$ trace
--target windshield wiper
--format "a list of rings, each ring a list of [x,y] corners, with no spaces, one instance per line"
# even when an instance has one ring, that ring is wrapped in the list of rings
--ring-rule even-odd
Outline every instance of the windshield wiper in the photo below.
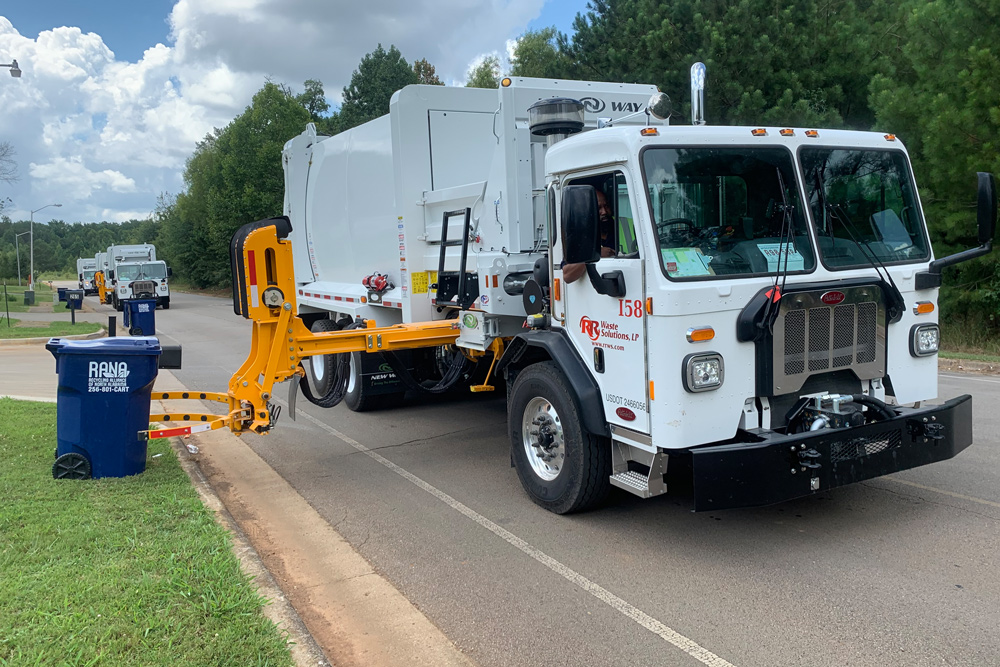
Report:
[[[835,220],[841,224],[852,242],[858,247],[862,255],[875,270],[879,277],[881,282],[889,288],[884,291],[887,297],[887,313],[890,322],[897,322],[901,318],[905,304],[904,300],[889,271],[871,248],[865,246],[858,241],[854,234],[855,229],[853,221],[842,211],[839,204],[829,204],[826,199],[821,176],[818,169],[814,172],[817,188],[817,195],[822,211],[830,213],[827,226],[830,237],[833,240],[833,227],[831,223]]]

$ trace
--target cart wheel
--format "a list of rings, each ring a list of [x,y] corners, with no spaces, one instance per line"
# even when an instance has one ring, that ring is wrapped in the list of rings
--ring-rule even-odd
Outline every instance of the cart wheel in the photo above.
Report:
[[[129,328],[129,334],[132,336],[142,336],[143,334],[142,329],[136,326]]]
[[[89,479],[91,476],[91,465],[87,458],[80,454],[76,453],[68,453],[58,457],[53,465],[53,477],[56,479]]]

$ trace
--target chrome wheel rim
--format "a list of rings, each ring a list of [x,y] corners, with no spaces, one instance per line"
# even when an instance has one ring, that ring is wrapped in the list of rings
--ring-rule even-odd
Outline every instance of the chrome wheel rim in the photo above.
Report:
[[[310,358],[313,375],[317,382],[321,382],[324,380],[325,372],[325,355],[315,356]]]
[[[353,393],[356,385],[356,365],[353,353],[345,353],[349,355],[349,374],[347,390],[348,393]]]
[[[551,402],[542,397],[534,397],[528,403],[523,412],[522,423],[522,442],[528,462],[536,475],[546,481],[552,481],[561,473],[565,459],[565,446],[561,419]]]

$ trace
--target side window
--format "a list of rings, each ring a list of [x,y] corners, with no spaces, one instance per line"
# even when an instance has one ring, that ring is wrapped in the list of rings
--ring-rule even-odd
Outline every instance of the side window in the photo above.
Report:
[[[617,171],[611,173],[575,179],[568,183],[572,185],[592,185],[598,193],[599,210],[602,217],[601,231],[603,256],[637,256],[638,246],[632,208],[630,203],[628,186],[623,172]]]

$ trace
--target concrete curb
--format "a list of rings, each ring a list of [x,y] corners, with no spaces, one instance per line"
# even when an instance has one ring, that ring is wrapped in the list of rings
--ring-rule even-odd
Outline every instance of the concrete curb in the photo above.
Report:
[[[41,337],[39,338],[4,339],[0,339],[0,346],[43,345],[49,341],[52,337]],[[107,335],[106,329],[101,324],[101,329],[94,333],[63,336],[58,336],[58,338],[69,340],[91,340],[101,338]]]

